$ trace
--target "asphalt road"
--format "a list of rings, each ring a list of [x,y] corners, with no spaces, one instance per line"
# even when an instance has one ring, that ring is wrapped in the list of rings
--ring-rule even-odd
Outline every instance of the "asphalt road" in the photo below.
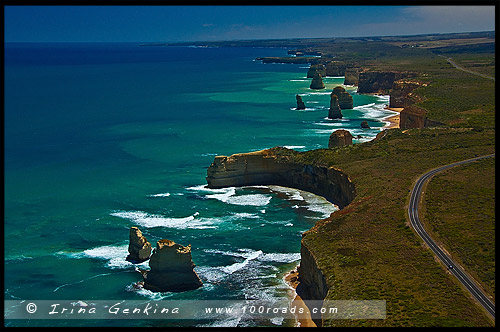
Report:
[[[418,207],[422,194],[422,190],[424,185],[431,177],[440,172],[453,167],[485,158],[493,157],[496,155],[492,154],[492,155],[483,156],[458,162],[439,167],[428,172],[421,176],[417,181],[411,193],[410,202],[408,209],[409,218],[412,226],[417,233],[431,249],[448,269],[466,288],[491,315],[495,319],[495,305],[493,302],[460,267],[457,263],[456,263],[441,250],[430,236],[425,231],[418,215]]]
[[[457,69],[458,69],[471,74],[485,78],[495,81],[495,78],[487,75],[483,74],[470,70],[467,69],[460,66],[451,59],[451,58],[440,55],[441,56],[445,58],[449,63]]]

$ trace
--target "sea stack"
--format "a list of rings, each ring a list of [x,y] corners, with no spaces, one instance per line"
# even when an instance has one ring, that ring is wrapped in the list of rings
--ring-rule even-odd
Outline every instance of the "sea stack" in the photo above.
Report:
[[[333,119],[342,118],[342,114],[341,109],[339,105],[338,98],[334,93],[332,93],[330,98],[330,107],[328,115],[328,118]]]
[[[298,110],[302,110],[306,108],[304,103],[300,95],[296,95],[297,107],[296,109]]]
[[[371,128],[368,123],[367,121],[362,121],[360,127],[364,129],[369,129]]]
[[[129,240],[130,240],[128,250],[129,254],[126,258],[126,260],[135,263],[140,263],[148,260],[151,254],[152,248],[151,244],[147,241],[146,237],[143,236],[141,231],[136,227],[130,227]]]
[[[345,146],[352,145],[352,141],[353,137],[351,133],[349,131],[342,129],[341,129],[334,131],[330,136],[329,141],[328,148],[332,148]]]
[[[340,108],[343,109],[352,109],[353,107],[353,99],[351,95],[346,91],[344,87],[340,86],[338,86],[333,89],[332,93],[336,95],[337,95],[339,103]]]
[[[323,82],[321,74],[320,75],[317,71],[314,75],[314,76],[310,85],[310,88],[313,89],[324,89],[325,87],[324,83]]]
[[[195,289],[200,287],[203,284],[194,270],[195,265],[192,260],[191,253],[191,245],[185,246],[178,244],[173,241],[167,239],[163,239],[158,241],[149,262],[151,270],[144,273],[144,288],[156,292],[163,292],[167,291],[178,292]]]

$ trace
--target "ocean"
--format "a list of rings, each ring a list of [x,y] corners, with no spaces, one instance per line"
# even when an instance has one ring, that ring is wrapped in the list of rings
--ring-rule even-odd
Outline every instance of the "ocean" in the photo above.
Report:
[[[5,300],[210,300],[279,299],[293,296],[293,290],[282,280],[285,274],[300,263],[300,235],[338,208],[321,197],[295,189],[273,186],[214,189],[206,189],[206,171],[216,155],[228,155],[282,146],[302,151],[327,147],[329,135],[336,129],[350,129],[356,145],[374,138],[386,123],[384,119],[395,113],[384,109],[389,96],[357,95],[355,87],[345,86],[354,98],[353,110],[343,110],[344,119],[328,120],[329,95],[334,87],[343,83],[343,77],[325,77],[325,90],[310,90],[306,65],[264,64],[254,58],[262,56],[286,56],[286,48],[222,48],[141,46],[136,43],[5,43],[4,186],[4,296]],[[165,238],[184,245],[191,244],[195,270],[205,285],[193,291],[156,293],[133,287],[142,277],[126,259],[130,226],[138,226],[152,245]],[[280,319],[260,320],[242,317],[222,320],[39,320],[35,319],[5,320],[8,326],[292,326],[294,321]],[[306,110],[296,110],[295,94],[302,95]],[[360,122],[367,119],[372,129],[360,129]]]

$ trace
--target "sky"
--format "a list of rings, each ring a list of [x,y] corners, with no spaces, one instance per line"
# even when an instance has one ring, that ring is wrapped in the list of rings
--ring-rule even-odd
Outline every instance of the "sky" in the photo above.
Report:
[[[483,31],[495,31],[495,6],[465,6],[453,5],[451,6],[4,6],[4,42],[166,42],[298,38],[342,37],[380,36]]]

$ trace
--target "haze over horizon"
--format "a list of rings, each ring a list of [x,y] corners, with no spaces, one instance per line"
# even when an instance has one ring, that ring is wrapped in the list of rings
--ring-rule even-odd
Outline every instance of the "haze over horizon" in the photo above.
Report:
[[[408,35],[491,31],[495,30],[495,6],[460,6],[453,6],[4,6],[4,34],[5,42],[180,42],[265,39],[396,36]]]

